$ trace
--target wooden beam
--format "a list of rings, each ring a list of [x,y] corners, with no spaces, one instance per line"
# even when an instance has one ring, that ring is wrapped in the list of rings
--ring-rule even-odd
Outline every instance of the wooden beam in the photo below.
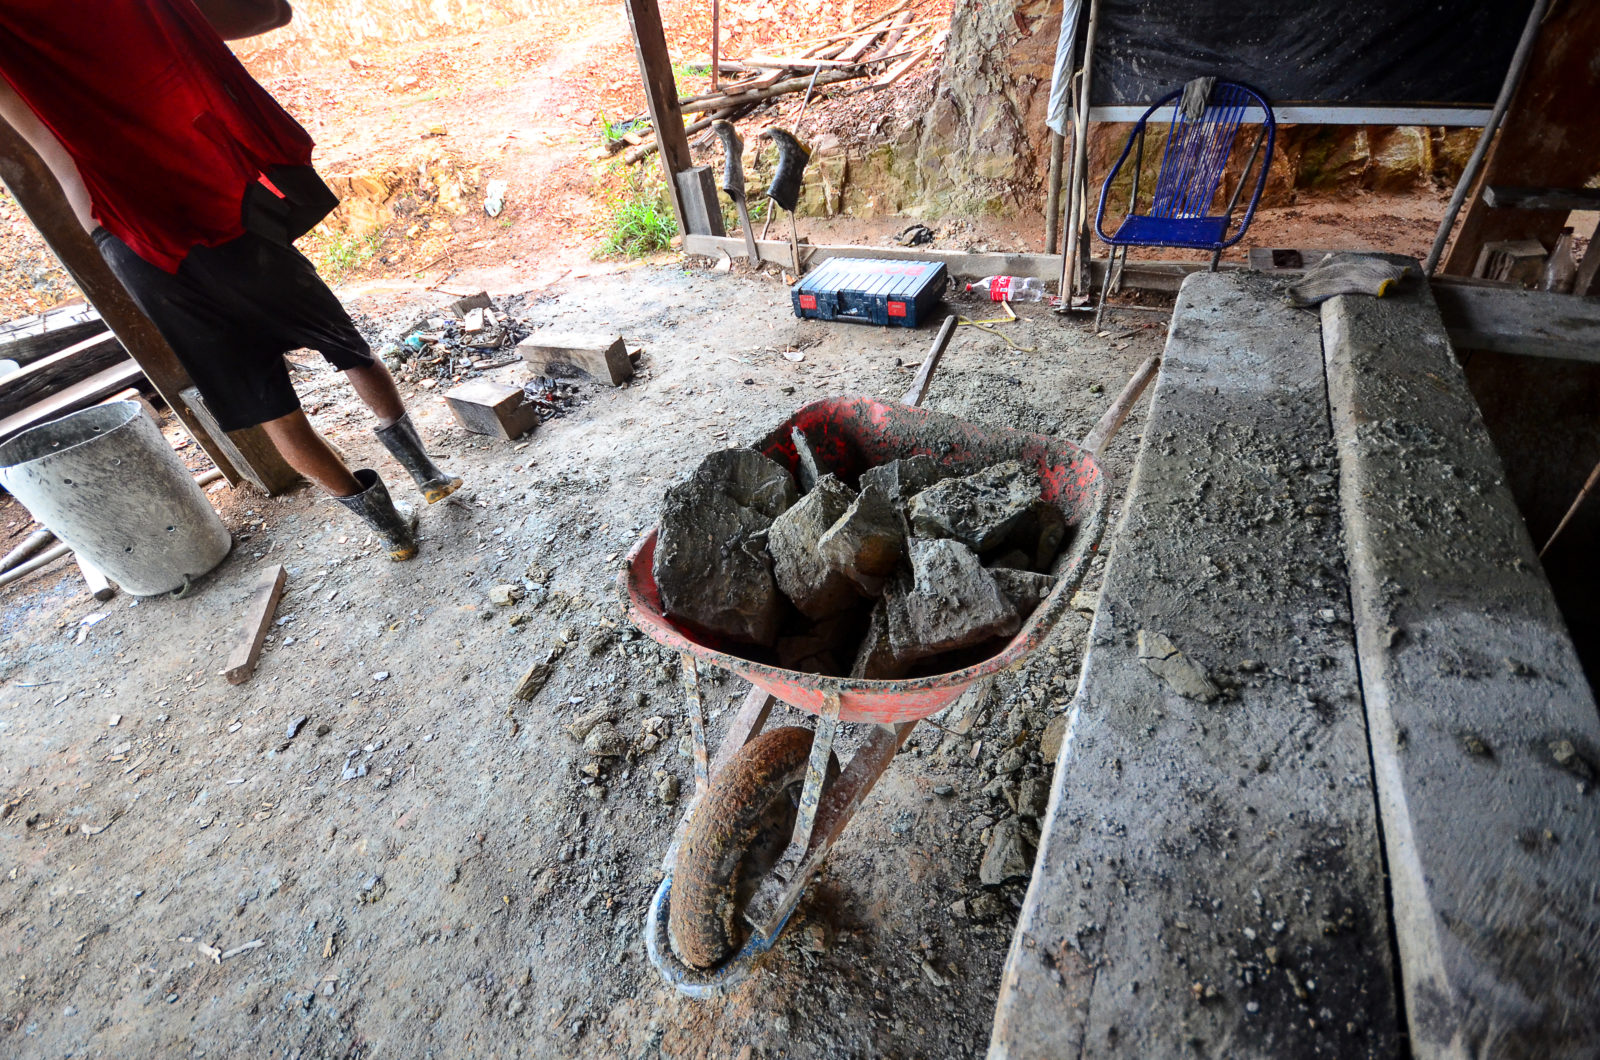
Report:
[[[1600,168],[1600,123],[1594,119],[1594,100],[1600,97],[1600,65],[1592,60],[1600,51],[1600,3],[1556,4],[1545,20],[1531,61],[1490,150],[1481,186],[1582,188]],[[1530,238],[1552,246],[1565,221],[1560,211],[1496,208],[1480,197],[1472,202],[1441,272],[1471,276],[1483,242]]]
[[[83,302],[56,307],[41,314],[17,319],[0,326],[0,358],[13,360],[24,366],[63,349],[104,329],[104,324],[93,309]]]
[[[1593,790],[1600,734],[1596,703],[1479,409],[1450,348],[1428,284],[1413,284],[1381,300],[1341,294],[1322,304],[1321,317],[1354,626],[1408,1020],[1409,1054],[1419,1060],[1472,1057],[1592,1057],[1600,1054],[1600,927],[1595,867],[1600,864],[1600,801]]]
[[[248,680],[253,674],[267,633],[281,596],[286,577],[285,568],[280,564],[273,564],[263,570],[247,603],[247,611],[242,637],[229,657],[225,672],[228,681],[232,684],[240,684]]]
[[[1570,211],[1600,211],[1600,190],[1584,188],[1522,187],[1497,185],[1489,185],[1484,189],[1483,200],[1488,207],[1509,209]]]
[[[1600,363],[1600,299],[1509,287],[1433,283],[1433,293],[1452,345],[1458,350],[1487,350],[1503,353]]]
[[[87,299],[113,331],[163,399],[232,484],[239,482],[245,470],[234,465],[211,433],[184,408],[178,393],[192,383],[173,351],[109,269],[92,240],[77,219],[50,170],[26,142],[5,122],[0,120],[0,178]],[[288,466],[258,427],[247,432],[259,436],[260,445],[253,445],[254,476],[262,480],[281,479]]]
[[[677,174],[691,168],[692,162],[676,85],[657,0],[626,0],[625,6],[636,49],[649,114],[658,144],[665,182],[681,232],[689,231],[684,225],[685,211]]]
[[[808,267],[833,258],[877,259],[942,262],[953,276],[977,278],[992,275],[1012,275],[1054,281],[1060,276],[1060,255],[1025,253],[974,253],[917,247],[800,244],[801,255]],[[1144,262],[1129,260],[1122,275],[1122,286],[1151,291],[1176,292],[1186,276],[1209,269],[1205,262]],[[715,258],[721,250],[733,257],[744,256],[745,248],[742,238],[690,235],[683,237],[683,253]],[[788,241],[761,240],[757,244],[761,259],[793,269],[793,255]],[[1107,259],[1092,259],[1089,279],[1097,285],[1104,276]],[[1235,271],[1240,266],[1222,262],[1218,271]]]
[[[230,466],[237,468],[243,479],[269,495],[276,496],[298,486],[303,480],[299,473],[283,461],[264,432],[257,428],[225,433],[195,386],[188,386],[178,393],[178,400],[185,414],[201,425]]]
[[[112,333],[102,327],[101,332],[0,378],[0,417],[10,416],[39,401],[43,400],[73,384],[126,359],[127,355]]]
[[[5,440],[20,432],[76,410],[89,407],[109,396],[138,383],[144,376],[142,368],[130,358],[124,360],[62,390],[0,421],[0,440]]]

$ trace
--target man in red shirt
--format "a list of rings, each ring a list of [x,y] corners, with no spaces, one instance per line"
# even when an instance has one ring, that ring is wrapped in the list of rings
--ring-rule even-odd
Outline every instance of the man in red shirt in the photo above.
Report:
[[[283,26],[292,14],[284,0],[100,0],[89,10],[57,0],[6,0],[0,7],[0,115],[30,143],[49,167],[108,264],[172,346],[224,431],[260,425],[292,466],[329,492],[382,536],[396,561],[416,555],[416,516],[396,508],[376,470],[351,470],[307,421],[293,389],[282,354],[300,347],[316,349],[346,377],[379,420],[378,437],[433,503],[462,485],[431,462],[385,366],[375,357],[336,298],[292,244],[338,203],[310,167],[312,139],[245,70],[223,42]]]

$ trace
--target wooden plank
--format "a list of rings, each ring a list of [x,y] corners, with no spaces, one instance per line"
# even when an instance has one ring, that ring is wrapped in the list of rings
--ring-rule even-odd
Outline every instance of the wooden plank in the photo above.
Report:
[[[80,554],[74,552],[73,557],[87,588],[94,599],[98,601],[105,601],[115,595],[116,591],[102,571]]]
[[[1489,185],[1484,188],[1483,201],[1489,207],[1510,209],[1571,211],[1600,211],[1600,189],[1535,187]]]
[[[230,480],[230,485],[243,479],[270,496],[275,496],[297,487],[304,481],[301,475],[278,456],[276,449],[259,428],[230,432],[223,431],[196,387],[187,386],[177,396],[185,419],[201,424],[202,428],[230,467],[237,469],[237,478]]]
[[[1593,100],[1600,97],[1600,65],[1592,60],[1600,51],[1600,3],[1552,4],[1541,29],[1532,57],[1487,158],[1480,186],[1518,186],[1583,187],[1600,168],[1600,122],[1595,121]],[[1471,202],[1441,272],[1470,276],[1484,242],[1531,237],[1551,247],[1565,222],[1564,214],[1552,211],[1496,209],[1480,197]]]
[[[716,187],[710,166],[695,166],[677,173],[681,201],[684,211],[683,223],[687,232],[723,237],[725,230]]]
[[[869,258],[944,263],[951,275],[976,278],[993,275],[1029,276],[1053,282],[1059,280],[1061,256],[1030,253],[975,253],[919,247],[840,245],[813,245],[802,243],[799,248],[808,267],[833,258]],[[1123,274],[1123,286],[1146,290],[1176,293],[1185,276],[1208,270],[1205,263],[1128,261]],[[683,239],[683,252],[715,258],[723,250],[731,257],[743,256],[746,251],[741,238],[686,235]],[[757,240],[762,260],[794,268],[791,246],[787,241]],[[1096,284],[1104,276],[1106,259],[1094,259],[1091,272]],[[1239,266],[1223,262],[1221,271],[1235,271]]]
[[[0,421],[0,440],[4,440],[20,432],[76,410],[89,407],[145,378],[139,365],[127,358],[118,364],[104,370]]]
[[[661,19],[658,0],[625,0],[625,6],[636,49],[649,114],[658,144],[665,182],[681,232],[687,231],[682,196],[676,175],[692,167],[692,162],[676,85]]]
[[[246,616],[242,638],[229,657],[224,675],[231,684],[242,684],[252,676],[281,596],[286,577],[285,568],[280,564],[273,564],[263,570],[246,605]]]
[[[1318,317],[1281,303],[1276,280],[1242,273],[1201,274],[1188,278],[1178,300],[1121,526],[1113,541],[1029,890],[1004,968],[989,1055],[994,1060],[1075,1057],[1394,1057],[1402,1055],[1378,830],[1338,521]],[[1202,675],[1161,657],[1157,635],[1166,637]]]
[[[254,478],[264,481],[282,480],[290,469],[259,428],[250,429],[247,444],[226,451],[179,399],[179,392],[192,383],[170,347],[113,274],[72,211],[53,176],[31,147],[6,122],[0,122],[0,177],[83,294],[137,362],[156,391],[232,484],[240,481],[243,472],[233,464],[228,454],[255,461]]]
[[[1413,1055],[1420,1058],[1600,1056],[1600,903],[1595,884],[1600,858],[1600,799],[1593,790],[1600,751],[1600,716],[1569,636],[1427,285],[1415,284],[1383,299],[1337,296],[1321,308],[1357,642]]]
[[[1432,291],[1451,343],[1457,350],[1489,350],[1503,353],[1600,363],[1600,299],[1506,287],[1433,283]]]
[[[0,377],[0,418],[9,416],[127,358],[127,354],[113,334],[102,326],[99,333],[43,358],[13,373]]]
[[[541,330],[521,341],[516,348],[521,357],[541,375],[563,375],[573,368],[600,382],[618,387],[632,378],[633,368],[623,337],[605,333],[578,333]],[[731,240],[742,247],[742,240]]]
[[[0,359],[9,359],[25,366],[90,337],[105,327],[95,310],[81,303],[59,308],[46,313],[13,321],[0,329]]]

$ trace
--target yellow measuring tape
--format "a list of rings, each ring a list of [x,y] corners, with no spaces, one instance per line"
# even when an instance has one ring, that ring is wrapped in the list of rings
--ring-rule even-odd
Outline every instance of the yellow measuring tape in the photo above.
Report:
[[[1008,336],[991,325],[997,325],[1015,322],[1017,318],[1011,308],[1008,300],[1003,300],[1001,304],[1006,313],[1006,317],[977,321],[962,317],[958,317],[958,326],[971,326],[995,335],[1001,338],[1014,349],[1020,352],[1035,353],[1037,348],[1021,346]]]

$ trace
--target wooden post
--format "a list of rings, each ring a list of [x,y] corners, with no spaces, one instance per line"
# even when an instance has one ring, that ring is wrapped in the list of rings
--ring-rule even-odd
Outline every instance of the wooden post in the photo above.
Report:
[[[1087,153],[1088,115],[1091,105],[1091,73],[1100,9],[1100,0],[1091,0],[1078,91],[1078,104],[1075,116],[1073,165],[1069,172],[1070,186],[1066,248],[1063,255],[1061,279],[1059,286],[1062,312],[1070,308],[1072,295],[1079,287],[1085,287],[1087,270],[1079,270],[1080,242],[1085,240],[1083,218],[1087,193]]]
[[[1592,61],[1600,48],[1600,4],[1559,4],[1543,22],[1530,61],[1483,166],[1481,186],[1502,185],[1582,188],[1600,167],[1600,124],[1594,120],[1594,100],[1600,92],[1600,67]],[[1441,272],[1470,277],[1483,243],[1507,239],[1536,239],[1549,248],[1566,222],[1564,212],[1494,208],[1474,197]]]
[[[1051,148],[1045,218],[1046,235],[1044,253],[1054,255],[1058,250],[1059,244],[1058,240],[1060,228],[1060,198],[1064,149],[1064,135],[1051,131]]]
[[[626,9],[635,44],[650,117],[654,129],[667,189],[681,233],[690,233],[685,219],[692,214],[684,208],[684,192],[676,176],[692,167],[691,156],[657,0],[626,0]],[[700,213],[720,215],[720,207],[713,198],[709,205],[698,204],[694,216]]]
[[[0,120],[0,178],[87,299],[192,436],[233,485],[246,478],[270,494],[280,492],[300,480],[258,428],[233,433],[237,447],[251,454],[250,462],[242,466],[234,463],[181,399],[181,391],[192,384],[173,351],[116,278],[77,219],[53,175],[31,147],[5,122]]]

